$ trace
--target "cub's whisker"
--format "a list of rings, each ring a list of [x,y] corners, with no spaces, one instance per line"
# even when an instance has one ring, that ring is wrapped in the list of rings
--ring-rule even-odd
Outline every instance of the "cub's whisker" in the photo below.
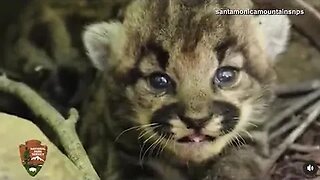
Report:
[[[157,135],[157,133],[153,133],[151,136],[144,141],[142,147],[141,146],[139,155],[140,163],[142,166],[143,164],[143,158],[141,158],[142,156],[143,151],[144,147],[147,142],[148,141],[152,138]]]
[[[146,150],[143,155],[141,160],[143,163],[144,159],[144,158],[147,153],[153,146],[157,146],[158,142],[162,137],[162,133],[157,139],[157,140],[152,143]],[[156,134],[155,132],[154,136]]]
[[[242,129],[239,131],[246,133],[244,134],[248,134],[247,135],[251,140],[252,142],[254,140],[253,135],[252,137],[251,133],[244,129]]]
[[[122,135],[132,130],[138,130],[142,128],[149,127],[160,124],[158,123],[153,123],[149,124],[141,125],[131,127],[125,130],[124,130],[115,138],[115,142],[117,142]]]
[[[160,152],[159,157],[161,155],[168,143],[168,142],[172,140],[171,138],[173,138],[173,135],[170,135],[169,138],[168,137],[165,143]]]
[[[248,122],[248,125],[254,126],[256,128],[259,126],[251,122]]]
[[[163,135],[161,139],[160,139],[157,147],[158,147],[157,153],[156,153],[155,157],[158,157],[160,155],[160,151],[163,145],[161,147],[161,145],[165,138],[165,135]],[[151,155],[153,151],[154,150],[152,150]]]
[[[158,126],[155,126],[151,128],[149,127],[145,129],[147,130],[144,130],[138,135],[138,139],[140,139],[146,135],[151,132],[155,129],[159,127],[161,127],[161,125],[156,125]]]

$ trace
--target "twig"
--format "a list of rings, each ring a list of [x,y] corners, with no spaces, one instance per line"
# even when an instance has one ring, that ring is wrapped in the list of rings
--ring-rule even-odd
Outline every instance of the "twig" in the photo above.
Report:
[[[308,153],[320,150],[320,146],[318,145],[314,146],[308,145],[297,144],[293,144],[289,146],[289,149],[299,152],[304,153]]]
[[[310,153],[304,154],[296,153],[290,156],[290,160],[293,161],[305,161],[314,160],[318,163],[317,157],[319,156],[315,155],[319,153],[319,150],[317,150],[315,151]],[[315,153],[314,155],[312,154]]]
[[[315,125],[319,127],[320,127],[320,122],[315,122]]]
[[[278,96],[287,95],[299,94],[309,92],[317,89],[320,88],[320,80],[316,79],[314,80],[309,81],[305,82],[292,84],[279,85],[275,87],[275,92]]]
[[[298,117],[294,116],[289,122],[282,126],[278,129],[272,133],[270,134],[269,139],[270,142],[275,138],[282,135],[287,132],[291,129],[299,124],[300,122]]]
[[[274,119],[265,125],[264,129],[267,130],[271,129],[272,128],[282,122],[283,120],[291,115],[295,114],[294,113],[310,103],[320,97],[320,90],[316,90],[316,91],[308,95],[302,99],[295,103],[290,106],[282,112],[277,115]]]
[[[68,156],[75,165],[84,175],[84,179],[89,180],[96,180],[100,179],[97,174],[92,165],[83,147],[77,134],[75,129],[75,125],[78,119],[78,114],[77,110],[72,108],[70,111],[70,115],[68,119],[66,119],[56,110],[28,86],[22,83],[13,81],[8,79],[5,75],[0,76],[0,91],[1,91],[15,95],[18,97],[28,105],[35,115],[39,116],[47,122],[53,129],[57,134]]]
[[[12,78],[17,79],[21,79],[21,75],[18,74],[18,73],[8,70],[4,69],[0,67],[0,72],[1,74],[5,74]]]
[[[297,138],[301,135],[312,122],[314,122],[320,113],[320,101],[317,102],[306,110],[305,112],[309,114],[307,118],[303,121],[303,123],[293,130],[279,146],[272,152],[272,156],[267,160],[266,161],[264,165],[265,172],[269,172],[269,171],[273,165],[278,159],[286,150],[289,146],[295,142]]]

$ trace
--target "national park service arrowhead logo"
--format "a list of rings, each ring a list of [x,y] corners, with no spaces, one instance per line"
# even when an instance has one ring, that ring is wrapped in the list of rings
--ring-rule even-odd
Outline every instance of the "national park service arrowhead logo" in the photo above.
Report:
[[[39,172],[43,165],[46,159],[47,151],[47,146],[45,145],[41,145],[41,142],[38,140],[30,140],[25,142],[25,145],[23,144],[22,143],[19,147],[21,161],[23,165],[27,171],[31,176],[34,176]]]

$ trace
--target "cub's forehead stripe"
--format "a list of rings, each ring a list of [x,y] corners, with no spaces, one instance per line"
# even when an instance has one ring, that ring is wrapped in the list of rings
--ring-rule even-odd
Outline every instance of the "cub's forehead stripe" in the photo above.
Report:
[[[127,85],[133,85],[137,83],[138,79],[141,79],[139,78],[144,77],[144,75],[140,70],[138,67],[134,67],[131,69],[126,73],[125,74],[120,80]]]
[[[165,70],[168,63],[169,57],[169,53],[161,46],[157,44],[152,42],[148,42],[148,43],[140,48],[140,51],[138,56],[136,59],[134,67],[132,68],[124,75],[123,80],[126,84],[131,85],[136,83],[138,79],[144,77],[148,74],[152,72],[161,70]]]
[[[145,50],[152,52],[150,53],[154,53],[156,57],[156,61],[157,61],[159,66],[164,70],[165,70],[168,64],[169,56],[168,50],[167,52],[160,44],[158,44],[153,42],[149,42],[146,47],[147,49]]]
[[[144,72],[152,70],[158,70],[160,69],[164,71],[168,65],[169,57],[169,52],[164,49],[158,42],[158,44],[154,42],[148,42],[147,44],[141,47],[141,54],[138,61],[138,65],[141,71]]]

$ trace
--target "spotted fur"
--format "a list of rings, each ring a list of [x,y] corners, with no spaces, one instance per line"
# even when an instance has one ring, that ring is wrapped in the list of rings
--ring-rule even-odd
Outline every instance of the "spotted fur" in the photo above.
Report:
[[[266,108],[270,102],[272,95],[272,85],[275,79],[275,75],[271,61],[280,51],[269,51],[270,47],[278,45],[284,48],[287,38],[287,32],[283,33],[284,39],[282,43],[276,44],[269,42],[268,31],[263,31],[259,22],[254,16],[223,16],[215,15],[215,10],[223,8],[238,9],[253,8],[249,0],[238,1],[230,0],[203,0],[199,1],[185,0],[136,0],[127,9],[123,23],[118,22],[100,23],[88,26],[83,36],[84,44],[93,63],[97,68],[104,71],[108,86],[107,89],[110,118],[106,120],[108,125],[110,146],[110,156],[107,177],[111,179],[140,179],[147,178],[170,179],[204,179],[208,177],[213,177],[214,171],[209,171],[218,160],[219,155],[224,149],[228,149],[230,144],[249,134],[251,129],[263,122]],[[222,87],[215,80],[220,67],[231,67],[237,70],[235,80],[230,86]],[[154,88],[150,79],[156,73],[164,74],[170,81],[170,87],[163,91]],[[184,137],[191,138],[195,134],[209,136],[210,140],[198,143],[188,143],[182,142]],[[288,23],[281,30],[288,29]],[[278,33],[273,31],[270,35]],[[264,19],[263,23],[269,23]]]

